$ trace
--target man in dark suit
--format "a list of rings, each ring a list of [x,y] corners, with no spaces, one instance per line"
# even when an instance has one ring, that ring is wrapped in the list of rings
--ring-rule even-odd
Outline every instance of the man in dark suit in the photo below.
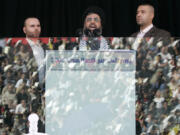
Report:
[[[170,42],[170,37],[171,37],[170,33],[165,30],[160,29],[154,26],[153,23],[154,15],[155,10],[153,5],[152,2],[145,0],[147,1],[142,1],[139,5],[137,9],[136,20],[136,21],[140,28],[138,32],[132,34],[131,37],[137,37],[134,39],[134,43],[132,45],[132,49],[137,50],[139,46],[142,42],[144,39],[145,41],[147,37],[148,39],[148,41],[153,41],[153,45],[157,45],[158,42],[162,41],[163,45],[168,45]],[[151,39],[153,40],[150,40]]]
[[[137,32],[132,34],[131,36],[134,37],[142,37],[140,38],[145,37],[169,37],[171,36],[170,33],[164,30],[158,28],[154,26],[152,22],[154,17],[154,8],[153,4],[147,1],[145,2],[140,3],[137,9],[136,20],[137,24],[140,26],[140,30]]]

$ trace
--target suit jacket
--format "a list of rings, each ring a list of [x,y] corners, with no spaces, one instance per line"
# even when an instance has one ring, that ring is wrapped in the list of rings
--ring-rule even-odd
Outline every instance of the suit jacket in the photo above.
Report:
[[[25,39],[27,43],[26,46],[29,52],[30,50],[31,54],[32,52],[33,54],[32,49],[27,40]],[[48,46],[46,44],[42,44],[41,46],[43,49],[45,53],[45,50],[49,50]]]
[[[170,40],[171,34],[169,32],[158,28],[154,26],[144,35],[145,39],[147,37],[153,37],[154,39],[153,43],[155,44],[159,42],[159,41],[163,41],[163,45],[167,45],[172,41]],[[139,32],[140,31],[137,32],[132,34],[131,37],[137,37],[137,36]]]
[[[29,43],[27,42],[26,48],[27,46],[28,51],[30,54],[31,61],[30,59],[29,63],[30,61],[30,70],[31,70],[32,66],[35,71],[38,71],[38,76],[39,78],[38,82],[39,80],[40,84],[43,84],[44,80],[45,72],[45,66],[44,66],[40,69],[38,69],[38,65],[35,58],[33,54],[33,51]],[[46,53],[47,52],[45,51],[49,49],[47,45],[46,44],[42,44],[41,46],[44,52],[44,56],[46,56],[45,52]],[[45,89],[44,88],[43,85],[41,88]]]
[[[172,35],[168,32],[164,30],[158,28],[154,26],[143,36],[146,37],[166,37],[170,38],[171,36]],[[137,32],[132,34],[131,37],[136,37],[139,32],[140,31]]]

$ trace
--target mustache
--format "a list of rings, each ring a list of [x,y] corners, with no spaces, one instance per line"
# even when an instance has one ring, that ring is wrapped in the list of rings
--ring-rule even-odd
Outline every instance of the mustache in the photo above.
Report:
[[[93,27],[97,27],[97,25],[93,23],[92,23],[88,26]]]
[[[86,28],[86,29],[83,30],[83,32],[86,36],[91,37],[99,37],[102,33],[101,29],[97,29],[93,30],[93,31]]]
[[[36,29],[35,32],[40,32],[40,31]]]

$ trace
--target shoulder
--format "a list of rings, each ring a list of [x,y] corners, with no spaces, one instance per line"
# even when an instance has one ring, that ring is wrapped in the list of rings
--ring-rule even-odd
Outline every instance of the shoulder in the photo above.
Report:
[[[16,109],[22,107],[21,103],[20,105],[19,103],[16,107]]]
[[[171,34],[167,31],[163,29],[158,28],[154,26],[149,32],[152,33],[153,36],[159,37],[171,37]],[[154,34],[155,35],[153,35],[153,34]]]
[[[136,37],[138,33],[139,32],[136,32],[132,34],[131,33],[130,37]]]
[[[163,29],[158,28],[156,29],[160,32],[158,33],[162,33],[162,35],[169,37],[171,36],[170,32],[167,31]]]

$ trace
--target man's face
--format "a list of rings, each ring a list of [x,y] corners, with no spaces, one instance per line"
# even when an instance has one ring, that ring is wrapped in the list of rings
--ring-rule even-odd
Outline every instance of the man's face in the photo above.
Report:
[[[136,21],[138,25],[143,26],[147,26],[151,24],[154,17],[154,11],[153,7],[152,7],[148,5],[142,5],[138,7],[136,17]]]
[[[25,100],[21,100],[21,103],[24,107],[26,104]]]
[[[101,20],[99,15],[94,13],[87,15],[84,23],[84,27],[87,29],[88,29],[92,31],[96,29],[100,29],[101,27]]]
[[[35,18],[30,18],[26,20],[25,25],[23,29],[23,30],[26,35],[26,37],[33,38],[38,38],[39,37],[41,32],[41,28],[39,20]]]

